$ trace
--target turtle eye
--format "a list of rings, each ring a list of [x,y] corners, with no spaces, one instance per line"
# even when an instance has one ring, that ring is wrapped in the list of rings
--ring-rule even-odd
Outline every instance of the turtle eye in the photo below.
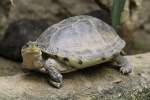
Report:
[[[36,44],[37,47],[40,45]]]
[[[25,47],[29,47],[29,45],[27,44],[25,44]]]
[[[26,44],[21,48],[25,49],[23,48],[28,48],[29,46],[30,45]]]

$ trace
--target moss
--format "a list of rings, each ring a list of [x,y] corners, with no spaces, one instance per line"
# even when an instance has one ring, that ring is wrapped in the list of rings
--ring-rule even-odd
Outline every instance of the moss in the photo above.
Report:
[[[81,91],[78,93],[76,93],[69,95],[66,97],[59,98],[58,100],[150,100],[150,88],[143,88],[142,91],[139,91],[139,89],[134,89],[132,85],[129,89],[129,86],[120,85],[116,84],[117,85],[112,88],[107,90],[100,91],[102,92],[96,91],[96,89],[92,90],[89,88],[90,89],[85,91],[90,91],[90,94],[89,92],[87,93],[84,92],[80,93]]]
[[[143,88],[142,91],[138,91],[134,96],[135,96],[135,100],[150,100],[150,88]]]

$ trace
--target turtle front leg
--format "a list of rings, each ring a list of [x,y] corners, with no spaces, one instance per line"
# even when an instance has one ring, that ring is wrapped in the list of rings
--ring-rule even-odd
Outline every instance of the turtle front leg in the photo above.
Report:
[[[132,72],[132,67],[126,58],[124,57],[120,54],[119,54],[114,57],[115,63],[118,65],[116,66],[120,66],[120,71],[124,74],[128,74]]]
[[[50,84],[57,88],[60,88],[62,86],[63,82],[63,78],[61,74],[55,67],[56,64],[54,63],[56,63],[54,59],[49,59],[45,61],[44,66],[44,67],[48,73],[49,79],[48,80]]]

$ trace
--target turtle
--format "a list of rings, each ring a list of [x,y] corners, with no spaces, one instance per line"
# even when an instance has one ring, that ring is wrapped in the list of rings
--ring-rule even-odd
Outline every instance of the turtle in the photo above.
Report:
[[[66,73],[89,67],[106,62],[110,61],[114,62],[120,66],[120,71],[124,74],[129,74],[132,70],[131,64],[129,62],[121,53],[126,44],[124,40],[119,37],[116,32],[112,27],[101,20],[97,18],[91,16],[85,15],[80,15],[76,16],[70,17],[59,22],[49,27],[38,37],[36,41],[30,41],[28,42],[22,47],[21,51],[23,59],[23,67],[30,70],[37,70],[46,71],[48,74],[48,83],[57,88],[61,88],[63,85],[63,78],[62,73]]]

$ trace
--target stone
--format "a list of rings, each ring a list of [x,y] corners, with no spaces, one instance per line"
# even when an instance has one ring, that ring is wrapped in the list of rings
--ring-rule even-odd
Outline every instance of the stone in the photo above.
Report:
[[[61,89],[57,89],[52,87],[47,83],[46,78],[46,74],[36,73],[38,72],[30,73],[24,73],[20,70],[14,74],[9,76],[5,74],[5,75],[0,76],[0,99],[3,100],[111,100],[131,100],[135,99],[137,100],[141,100],[141,98],[144,100],[149,100],[150,95],[149,94],[150,86],[149,81],[150,83],[150,53],[144,53],[146,54],[142,54],[130,56],[126,56],[126,57],[130,62],[133,67],[133,72],[128,76],[120,74],[120,72],[116,70],[111,66],[106,64],[100,65],[93,67],[66,74],[64,74],[64,85]],[[12,62],[8,64],[9,61],[5,60],[1,58],[0,61],[2,61],[3,65],[0,65],[0,68],[4,68],[4,65],[9,65],[9,67],[18,68],[20,69],[21,65],[19,64],[15,67],[11,65],[14,63]],[[14,71],[16,70],[11,70]]]
[[[38,19],[40,20],[26,19],[22,19],[15,21],[9,24],[8,28],[7,28],[4,37],[3,35],[3,39],[0,40],[0,56],[4,56],[3,57],[18,61],[22,61],[21,53],[21,49],[23,45],[24,45],[29,41],[35,41],[37,38],[49,25],[46,20]]]
[[[8,19],[9,15],[12,5],[12,0],[1,0],[0,3],[0,37],[1,39],[3,35],[5,30],[7,27],[9,20],[8,22],[9,17]]]

